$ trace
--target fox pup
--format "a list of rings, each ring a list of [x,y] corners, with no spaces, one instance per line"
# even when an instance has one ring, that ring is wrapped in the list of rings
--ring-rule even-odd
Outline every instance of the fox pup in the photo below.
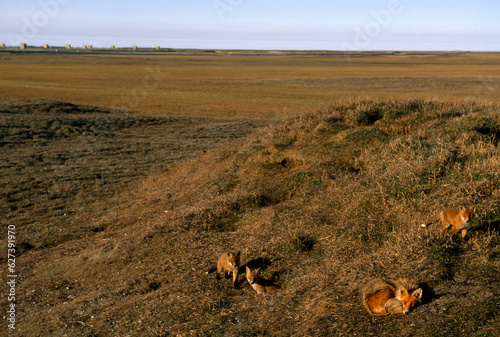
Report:
[[[260,267],[252,271],[247,267],[246,268],[246,277],[248,281],[253,288],[255,290],[256,290],[259,295],[263,293],[270,292],[281,289],[279,286],[273,284],[269,281],[261,278],[258,276],[259,270],[260,272]]]
[[[224,273],[225,278],[229,277],[230,273],[234,274],[233,275],[233,287],[236,288],[236,283],[239,272],[240,254],[240,250],[236,254],[230,253],[223,253],[218,260],[217,267],[217,278],[220,279],[220,273]]]
[[[400,279],[396,281],[385,280],[380,278],[369,281],[362,291],[363,303],[371,315],[389,315],[405,313],[405,314],[409,313],[411,308],[419,304],[422,296],[422,288],[414,289],[417,288],[406,279]]]
[[[471,226],[472,221],[475,215],[475,207],[466,207],[460,206],[459,210],[455,209],[446,209],[441,212],[431,219],[426,223],[421,225],[422,227],[426,227],[436,221],[441,220],[442,223],[440,231],[440,234],[443,235],[445,231],[450,231],[450,235],[453,236],[456,232],[461,231],[461,236],[463,240]]]

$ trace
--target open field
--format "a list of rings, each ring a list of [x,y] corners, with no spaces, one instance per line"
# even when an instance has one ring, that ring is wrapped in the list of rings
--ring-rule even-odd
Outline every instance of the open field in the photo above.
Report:
[[[322,107],[334,102],[363,98],[385,99],[402,98],[413,98],[454,100],[472,98],[500,102],[500,53],[431,54],[427,55],[358,55],[347,58],[343,55],[279,56],[205,55],[188,56],[78,55],[7,54],[3,52],[0,56],[0,97],[15,98],[45,98],[79,104],[136,111],[142,114],[164,116],[186,116],[220,118],[243,118],[281,120]]]
[[[343,57],[339,56],[165,56],[0,54],[0,176],[1,227],[15,226],[16,332],[20,336],[337,336],[497,337],[500,329],[500,149],[499,54],[401,55]],[[361,303],[360,289],[374,277],[409,277],[424,289],[423,303],[408,315],[371,318]],[[223,252],[241,250],[243,266],[261,267],[263,276],[281,285],[283,290],[259,297],[240,274],[236,290],[230,282],[205,273]],[[477,206],[477,216],[465,240],[438,236],[438,224],[423,229],[419,225],[444,207]],[[0,273],[4,282],[8,274],[7,230],[0,231]],[[9,287],[0,289],[0,308],[7,314]],[[2,320],[0,335],[6,334],[8,321]]]

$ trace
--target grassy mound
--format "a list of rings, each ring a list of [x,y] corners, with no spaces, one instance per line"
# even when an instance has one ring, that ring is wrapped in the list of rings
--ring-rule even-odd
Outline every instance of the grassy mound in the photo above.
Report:
[[[362,336],[396,335],[401,336],[496,336],[500,327],[500,149],[500,120],[498,107],[471,103],[454,104],[437,101],[411,101],[343,103],[261,130],[225,149],[188,162],[167,173],[148,178],[138,189],[111,199],[99,214],[83,214],[71,225],[84,228],[89,222],[102,224],[101,230],[89,230],[86,236],[54,247],[32,249],[18,261],[23,268],[19,304],[19,328],[24,336],[53,335],[156,335],[299,336],[307,335]],[[365,283],[375,277],[408,277],[420,285],[424,292],[424,303],[408,315],[372,319],[361,304],[360,291]],[[230,280],[216,280],[214,275],[205,273],[223,252],[241,250],[243,264],[261,268],[263,276],[281,285],[284,290],[259,297],[240,275],[238,289],[233,289]],[[444,207],[456,207],[460,205],[476,205],[478,215],[465,241],[438,237],[438,224],[425,229],[419,225]]]

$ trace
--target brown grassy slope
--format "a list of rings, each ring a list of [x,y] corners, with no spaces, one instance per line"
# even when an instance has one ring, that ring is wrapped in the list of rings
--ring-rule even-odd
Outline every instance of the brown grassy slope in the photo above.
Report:
[[[499,242],[500,154],[499,150],[500,122],[498,107],[485,104],[452,104],[436,101],[409,100],[393,102],[366,102],[336,105],[259,132],[228,148],[183,165],[166,175],[151,177],[138,189],[108,202],[108,210],[99,220],[107,224],[106,230],[48,249],[29,251],[21,260],[23,280],[20,284],[19,330],[24,336],[53,335],[141,335],[158,336],[183,335],[304,336],[308,335],[495,336],[500,326],[500,255]],[[407,316],[370,318],[360,302],[359,290],[372,277],[404,277],[414,279],[424,290],[424,303]],[[230,280],[218,280],[204,273],[223,251],[242,250],[242,261],[253,267],[263,266],[263,275],[282,285],[283,291],[259,297],[240,276],[240,289],[232,289]],[[461,204],[477,204],[478,218],[465,242],[437,237],[438,226],[423,229],[418,225],[445,206],[456,207]],[[80,227],[89,220],[82,215]]]
[[[395,98],[417,98],[426,99],[436,97],[452,101],[466,97],[472,97],[500,103],[500,53],[462,53],[458,54],[412,55],[376,55],[364,54],[347,58],[343,55],[317,56],[276,56],[180,55],[172,56],[116,55],[0,54],[0,96],[12,98],[44,98],[79,104],[136,111],[145,115],[206,117],[215,118],[240,118],[282,120],[316,109],[342,99],[375,98],[385,100]]]

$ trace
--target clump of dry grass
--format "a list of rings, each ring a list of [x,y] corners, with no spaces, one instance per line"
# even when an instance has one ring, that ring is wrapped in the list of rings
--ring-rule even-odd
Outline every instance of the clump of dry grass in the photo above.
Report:
[[[102,217],[109,224],[105,229],[83,239],[29,255],[26,262],[33,269],[22,283],[27,292],[21,300],[34,304],[24,311],[26,336],[36,326],[38,332],[101,334],[189,335],[318,335],[489,336],[499,329],[500,264],[499,243],[500,154],[497,141],[500,122],[498,107],[485,104],[414,100],[368,101],[338,104],[259,131],[228,148],[181,165],[164,176],[151,177],[142,187],[109,202],[116,205]],[[424,289],[424,303],[407,316],[378,318],[373,322],[362,306],[359,291],[373,277],[410,278]],[[263,276],[283,285],[282,291],[258,297],[241,276],[238,289],[233,289],[230,280],[217,280],[205,272],[222,252],[242,250],[242,264],[261,268]],[[475,204],[478,210],[478,217],[466,240],[439,238],[437,228],[423,229],[418,225],[445,206],[457,207],[462,204]],[[54,316],[55,325],[40,318]],[[61,281],[69,285],[61,290]]]

